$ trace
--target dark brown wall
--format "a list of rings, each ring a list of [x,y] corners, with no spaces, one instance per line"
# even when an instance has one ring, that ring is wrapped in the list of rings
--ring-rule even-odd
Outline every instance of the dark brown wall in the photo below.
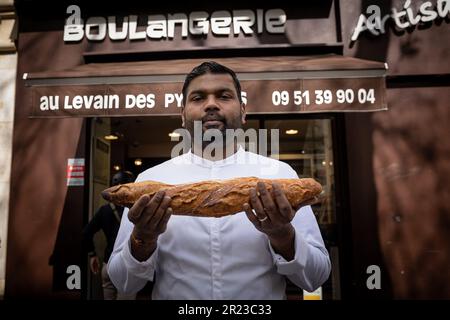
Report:
[[[390,109],[389,113],[379,113],[373,116],[374,131],[373,136],[374,145],[373,166],[376,183],[380,242],[393,284],[396,298],[414,298],[427,299],[450,298],[450,180],[450,131],[448,124],[450,117],[450,91],[448,87],[437,88],[392,89],[389,93]]]
[[[19,34],[18,45],[18,72],[14,126],[11,189],[5,293],[6,298],[15,298],[27,296],[36,298],[75,297],[79,297],[80,293],[64,291],[66,267],[71,264],[80,264],[80,237],[83,215],[84,187],[66,187],[67,159],[85,155],[85,132],[82,119],[28,119],[31,98],[29,89],[23,86],[22,73],[46,70],[50,67],[55,70],[65,68],[79,64],[81,55],[80,48],[76,46],[61,46],[62,40],[59,33],[50,32],[37,35],[32,33],[25,32]]]
[[[401,298],[450,298],[450,261],[447,255],[450,251],[449,220],[450,183],[449,179],[450,157],[449,150],[450,138],[448,126],[449,112],[449,92],[448,81],[439,88],[432,88],[440,82],[427,79],[421,84],[424,88],[388,89],[388,111],[371,114],[358,114],[346,115],[346,124],[350,212],[352,224],[352,296],[371,298],[375,296]],[[365,31],[355,43],[350,43],[350,36],[361,12],[365,11],[368,5],[379,4],[384,15],[393,7],[400,9],[405,1],[363,1],[359,3],[340,1],[344,48],[344,55],[389,62],[389,76],[404,76],[404,83],[418,79],[417,75],[450,74],[450,44],[447,40],[450,35],[450,25],[448,19],[425,26],[399,32],[389,27],[386,34],[375,37]],[[368,276],[365,272],[369,264],[380,264],[383,284],[381,290],[367,290],[365,283]],[[394,85],[388,76],[388,87],[398,86],[402,79]]]

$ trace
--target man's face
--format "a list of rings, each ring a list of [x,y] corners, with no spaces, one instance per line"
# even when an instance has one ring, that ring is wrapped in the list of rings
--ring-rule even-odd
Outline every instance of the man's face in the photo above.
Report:
[[[186,104],[182,111],[182,117],[183,125],[190,133],[193,138],[194,121],[202,121],[202,133],[209,129],[219,129],[225,137],[225,130],[241,128],[245,121],[245,105],[240,103],[232,77],[228,74],[215,74],[207,73],[193,79],[189,85],[186,94]]]

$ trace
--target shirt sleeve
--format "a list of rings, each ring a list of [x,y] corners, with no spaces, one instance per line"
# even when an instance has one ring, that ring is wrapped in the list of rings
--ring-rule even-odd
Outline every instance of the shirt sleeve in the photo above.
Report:
[[[142,289],[148,281],[153,281],[157,261],[158,249],[156,248],[152,255],[145,261],[139,262],[132,255],[130,249],[130,237],[133,229],[133,225],[128,218],[128,213],[129,209],[125,208],[122,216],[121,223],[111,256],[108,263],[108,273],[111,280],[119,292],[123,293],[132,294],[136,293]]]
[[[281,255],[277,254],[269,243],[269,247],[277,269],[278,273],[285,275],[295,284],[305,290],[312,292],[324,283],[328,279],[331,269],[331,263],[317,224],[314,214],[310,206],[305,206],[298,211],[292,222],[295,232],[295,239],[294,243],[295,255],[292,261],[286,261]]]
[[[323,284],[329,277],[331,270],[331,264],[328,252],[325,247],[323,239],[321,235],[319,227],[311,206],[304,206],[298,210],[292,222],[295,232],[295,238],[294,243],[295,255],[292,261],[286,261],[281,255],[277,254],[269,243],[269,247],[278,273],[285,275],[295,284],[305,290],[311,292],[315,290]],[[291,175],[296,178],[298,177],[295,171],[292,169]]]

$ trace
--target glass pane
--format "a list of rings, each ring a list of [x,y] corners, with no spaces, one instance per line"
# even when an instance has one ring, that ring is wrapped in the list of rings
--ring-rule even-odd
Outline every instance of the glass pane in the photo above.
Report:
[[[283,161],[292,166],[300,178],[312,177],[322,185],[325,192],[325,197],[323,202],[312,206],[318,222],[326,245],[331,257],[333,266],[333,272],[338,275],[337,251],[337,247],[335,199],[335,191],[333,153],[332,137],[331,130],[331,119],[313,119],[309,120],[299,119],[288,120],[284,119],[282,120],[266,120],[264,127],[269,130],[272,129],[279,129],[279,137],[280,141],[279,150],[279,160]],[[335,299],[339,298],[339,281],[330,279],[322,286],[322,293],[323,299]],[[299,293],[297,288],[288,285],[288,295],[295,299]]]

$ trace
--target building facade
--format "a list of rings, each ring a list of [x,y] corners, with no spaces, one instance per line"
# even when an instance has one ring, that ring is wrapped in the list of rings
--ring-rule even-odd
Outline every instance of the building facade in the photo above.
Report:
[[[81,249],[81,230],[101,203],[99,192],[108,186],[111,173],[123,168],[137,172],[169,158],[174,144],[167,135],[179,126],[180,91],[184,75],[203,60],[216,60],[233,68],[242,81],[249,112],[247,129],[280,129],[280,150],[270,150],[269,154],[289,163],[302,176],[312,176],[321,182],[327,192],[327,201],[314,207],[333,265],[332,275],[322,289],[323,299],[388,298],[449,298],[449,237],[447,232],[450,222],[450,141],[448,133],[450,68],[448,39],[450,35],[449,1],[331,1],[304,1],[294,6],[286,1],[256,6],[245,2],[207,5],[146,5],[133,3],[111,6],[93,5],[86,2],[57,4],[50,9],[33,1],[17,1],[16,7],[19,23],[17,43],[18,56],[9,204],[6,253],[5,298],[36,297],[78,299],[95,297],[96,280],[86,270],[86,256]],[[80,288],[67,288],[69,266],[79,266],[82,276]],[[302,299],[302,291],[288,284],[288,299]],[[106,139],[115,135],[116,141]]]

